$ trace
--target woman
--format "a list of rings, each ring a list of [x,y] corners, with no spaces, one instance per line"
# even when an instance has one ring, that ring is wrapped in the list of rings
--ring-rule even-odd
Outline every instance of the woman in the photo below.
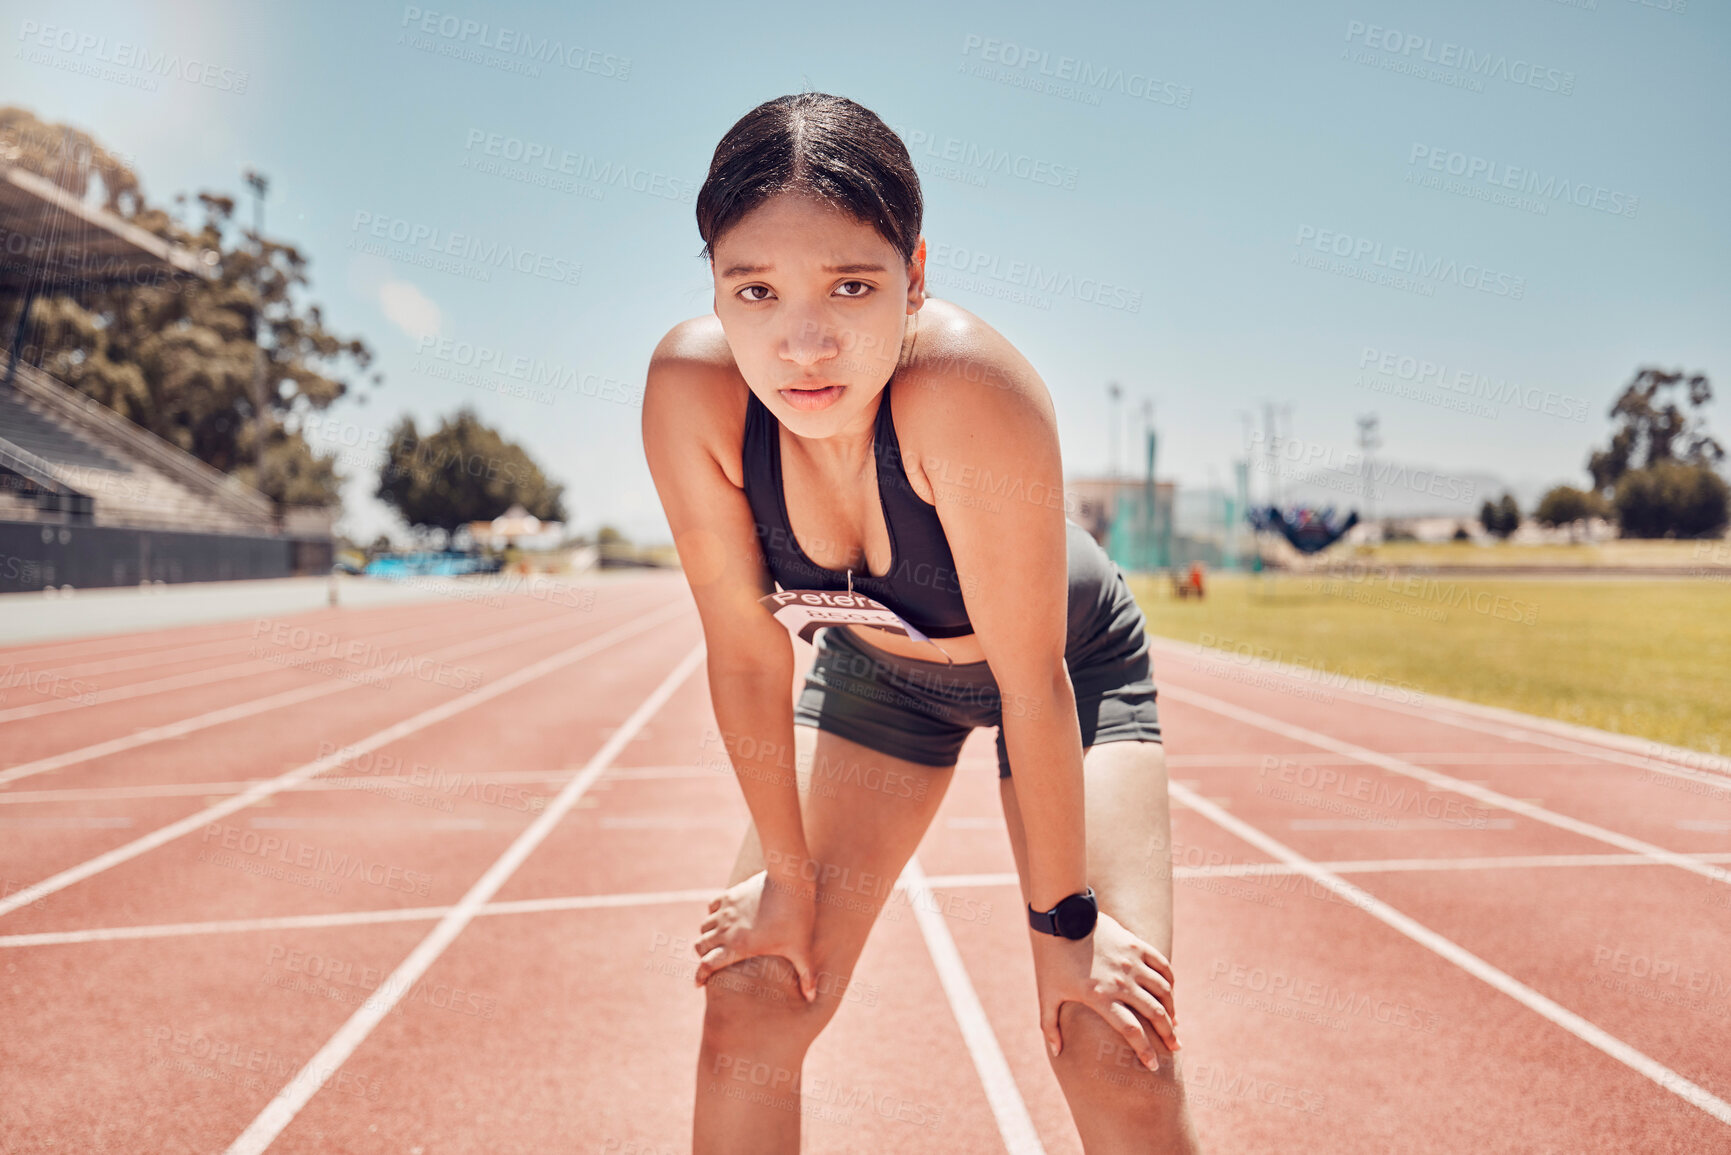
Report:
[[[808,92],[766,102],[741,119],[718,145],[695,209],[715,285],[714,314],[677,324],[653,352],[642,413],[646,454],[703,626],[713,707],[753,820],[730,881],[703,924],[696,981],[707,990],[693,1142],[697,1153],[798,1151],[799,1069],[809,1045],[834,1014],[871,926],[941,801],[963,742],[976,725],[997,725],[1001,799],[1029,922],[1043,1035],[1088,1152],[1196,1151],[1197,1143],[1175,1072],[1167,783],[1142,618],[1119,572],[1084,529],[1066,519],[1053,403],[1040,377],[1003,337],[964,308],[926,296],[919,182],[903,143],[874,114],[846,98]],[[886,605],[910,630],[833,625],[817,634],[815,663],[794,706],[792,639],[764,603],[775,581],[785,589],[854,591]],[[729,1076],[743,1062],[778,1073],[773,1096],[732,1097]],[[809,775],[795,773],[794,724],[816,730]]]

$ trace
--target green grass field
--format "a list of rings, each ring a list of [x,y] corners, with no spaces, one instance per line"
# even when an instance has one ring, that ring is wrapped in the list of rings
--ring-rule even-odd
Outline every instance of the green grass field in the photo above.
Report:
[[[1501,567],[1672,567],[1701,570],[1704,574],[1731,573],[1731,540],[1649,540],[1615,539],[1595,544],[1542,543],[1530,544],[1451,542],[1398,542],[1352,547],[1337,546],[1326,555],[1330,559],[1352,558],[1400,566]]]
[[[1333,576],[1211,574],[1205,601],[1176,599],[1165,576],[1130,578],[1153,634],[1226,648],[1247,644],[1274,649],[1276,660],[1415,686],[1426,691],[1719,754],[1731,754],[1731,580],[1508,579],[1449,576],[1374,578],[1363,567],[1341,566]]]

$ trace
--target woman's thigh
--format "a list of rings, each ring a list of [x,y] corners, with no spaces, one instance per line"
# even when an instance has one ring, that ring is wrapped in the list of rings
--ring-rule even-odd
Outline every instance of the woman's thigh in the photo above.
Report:
[[[954,767],[933,767],[886,755],[828,731],[802,725],[794,727],[802,814],[809,854],[816,864],[818,897],[814,935],[814,964],[820,972],[818,1009],[824,1021],[835,1009],[826,995],[839,997],[879,912],[891,894],[901,871],[919,844],[953,776]],[[765,1001],[783,1007],[804,1009],[803,1000],[783,1000],[794,991],[793,969],[777,956],[767,960],[748,959],[716,973],[715,979],[738,967],[774,975]],[[766,868],[754,824],[748,828],[727,884],[731,886]],[[712,981],[706,987],[712,1009],[718,997],[735,1003],[727,985]],[[758,990],[756,983],[737,988],[748,991]]]
[[[1172,943],[1172,882],[1169,861],[1170,835],[1169,801],[1163,744],[1151,741],[1114,741],[1083,749],[1087,880],[1094,889],[1101,909],[1170,958]],[[999,779],[1012,850],[1025,899],[1028,887],[1026,843],[1012,776]]]
[[[1183,1023],[1184,965],[1172,959],[1173,935],[1170,823],[1164,750],[1159,742],[1126,739],[1084,748],[1087,881],[1094,889],[1101,909],[1173,962],[1176,1022]],[[1186,1152],[1198,1149],[1176,1064],[1150,1023],[1134,1010],[1160,1058],[1160,1071],[1146,1072],[1121,1034],[1090,1008],[1073,1002],[1060,1009],[1059,1022],[1065,1049],[1053,1065],[1089,1152],[1141,1151]],[[1012,777],[1000,779],[1001,795],[1024,901],[1028,892],[1027,850]]]

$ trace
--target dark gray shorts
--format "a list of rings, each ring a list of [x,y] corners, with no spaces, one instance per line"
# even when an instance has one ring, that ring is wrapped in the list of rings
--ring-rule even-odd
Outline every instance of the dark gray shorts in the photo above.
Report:
[[[816,636],[816,656],[795,708],[795,723],[826,730],[887,755],[934,767],[951,767],[973,728],[998,726],[996,742],[1000,778],[1011,776],[1002,723],[1005,706],[986,661],[960,664],[905,658],[881,649],[850,627],[825,627]],[[1083,747],[1122,740],[1162,740],[1144,618],[1118,567],[1083,528],[1067,520],[1069,596],[1065,658],[1074,690]],[[1007,707],[1013,713],[1021,707],[1013,700]]]

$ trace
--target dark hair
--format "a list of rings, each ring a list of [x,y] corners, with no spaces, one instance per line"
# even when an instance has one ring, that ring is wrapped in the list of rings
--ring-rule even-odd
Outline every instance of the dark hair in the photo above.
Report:
[[[921,229],[923,202],[918,177],[904,143],[876,114],[847,98],[815,91],[777,97],[754,108],[732,126],[717,146],[695,204],[698,231],[705,243],[700,257],[711,258],[718,237],[763,202],[786,191],[805,195],[842,209],[861,222],[873,226],[906,262],[910,261]]]

